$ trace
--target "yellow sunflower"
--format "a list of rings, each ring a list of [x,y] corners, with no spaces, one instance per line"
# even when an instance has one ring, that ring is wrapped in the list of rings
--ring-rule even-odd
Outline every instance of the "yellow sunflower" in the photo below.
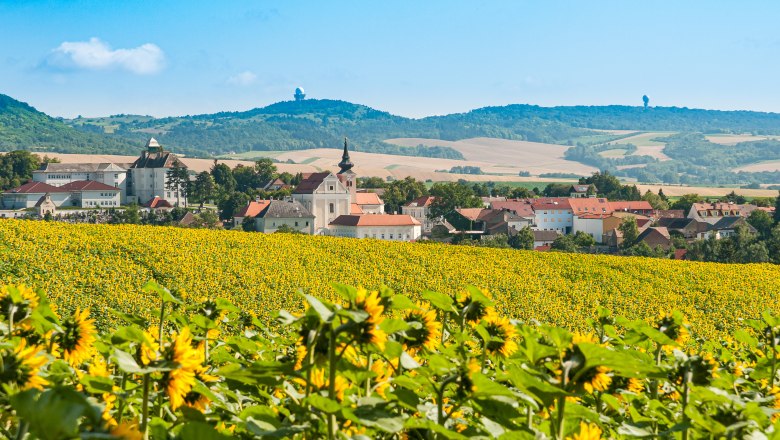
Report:
[[[39,299],[38,295],[33,289],[29,288],[22,284],[17,286],[0,286],[0,314],[6,317],[13,308],[13,322],[18,323],[29,315],[39,304]],[[17,299],[13,300],[12,292],[16,294]]]
[[[139,426],[137,420],[132,422],[123,422],[119,424],[111,429],[110,433],[113,437],[117,439],[128,440],[139,440],[143,439],[143,435],[139,430]]]
[[[26,341],[22,339],[12,352],[1,352],[2,365],[0,365],[0,383],[11,384],[15,385],[23,389],[29,389],[34,388],[42,390],[44,385],[49,384],[40,374],[40,369],[46,364],[47,360],[45,356],[41,353],[42,349],[37,346],[28,346]]]
[[[384,320],[382,314],[385,308],[381,304],[381,299],[376,291],[368,293],[365,289],[359,289],[357,295],[355,302],[355,307],[359,310],[365,311],[369,315],[367,319],[359,324],[357,338],[358,343],[362,345],[369,344],[375,345],[379,350],[383,350],[387,339],[387,334],[378,327]]]
[[[602,392],[608,389],[613,379],[608,374],[610,370],[609,368],[602,366],[598,366],[587,371],[579,380],[585,390],[586,391],[591,394],[595,391],[599,391]]]
[[[642,379],[634,378],[629,378],[627,390],[632,392],[636,394],[642,394],[645,390],[645,383]]]
[[[373,361],[370,368],[377,376],[373,378],[374,390],[383,398],[385,398],[385,392],[389,386],[390,381],[393,371],[393,367],[389,364],[379,359],[374,361]]]
[[[514,340],[517,336],[517,332],[514,326],[510,323],[508,319],[494,314],[490,314],[483,321],[483,325],[492,339],[486,343],[485,348],[488,353],[505,357],[511,356],[519,348]]]
[[[470,291],[465,291],[456,296],[456,306],[459,311],[461,318],[465,318],[466,322],[471,324],[475,324],[484,319],[495,314],[495,308],[484,302],[474,298]],[[486,291],[480,291],[486,298],[490,298],[490,294]]]
[[[82,311],[77,309],[73,316],[63,321],[62,326],[62,332],[57,334],[56,341],[59,347],[62,351],[63,359],[73,366],[78,366],[91,357],[93,352],[96,332],[93,319],[88,319],[89,313],[88,308]]]
[[[589,424],[581,420],[580,425],[580,429],[579,433],[569,437],[567,437],[567,440],[598,440],[602,438],[602,431],[597,425],[593,423]]]
[[[315,391],[321,391],[328,390],[330,382],[326,375],[325,369],[316,368],[311,371],[311,380],[310,384]],[[338,402],[343,400],[345,391],[349,388],[349,382],[344,378],[337,375],[334,384],[334,389]]]
[[[196,381],[196,375],[202,366],[202,352],[192,347],[192,337],[188,328],[184,328],[181,333],[174,337],[173,341],[166,351],[164,358],[177,364],[177,367],[172,370],[165,373],[163,380],[168,396],[170,400],[172,409],[176,409],[185,403],[184,399],[191,390]]]
[[[409,310],[404,317],[405,321],[413,327],[406,331],[402,340],[407,350],[416,351],[422,349],[435,350],[439,341],[441,332],[441,324],[437,320],[436,311],[424,308],[418,304],[419,309]]]

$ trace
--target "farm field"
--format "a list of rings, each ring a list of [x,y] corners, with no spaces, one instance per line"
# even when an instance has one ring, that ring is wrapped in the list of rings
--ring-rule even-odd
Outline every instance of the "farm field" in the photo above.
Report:
[[[671,132],[650,132],[648,133],[643,133],[621,139],[610,143],[618,147],[621,145],[632,144],[637,145],[637,150],[633,155],[645,155],[653,157],[663,161],[670,160],[670,158],[662,152],[666,144],[652,139],[654,139],[675,134]]]
[[[300,311],[302,303],[297,291],[333,298],[331,282],[374,288],[385,285],[416,299],[425,288],[451,296],[470,284],[490,290],[500,313],[525,321],[532,320],[582,330],[599,305],[629,318],[654,319],[661,311],[680,310],[704,337],[727,335],[742,318],[757,318],[768,306],[780,312],[772,286],[780,285],[780,267],[772,265],[729,265],[636,258],[519,251],[336,238],[120,225],[94,225],[5,220],[0,221],[0,284],[23,283],[45,289],[62,313],[79,308],[92,310],[101,326],[111,325],[109,307],[151,318],[157,305],[157,296],[140,292],[142,284],[153,278],[188,301],[223,298],[267,321],[277,309]]]
[[[708,135],[704,138],[713,143],[724,145],[732,145],[743,142],[749,142],[770,139],[776,139],[780,138],[779,136],[768,136],[744,134],[717,134],[715,135]]]
[[[570,147],[562,145],[488,138],[476,138],[457,141],[444,141],[435,139],[413,138],[397,138],[384,140],[388,143],[404,146],[428,145],[433,146],[438,145],[451,147],[461,152],[469,163],[478,166],[484,163],[491,164],[492,168],[483,171],[492,173],[491,169],[504,170],[528,171],[532,174],[551,173],[556,172],[588,175],[597,170],[596,168],[576,162],[563,159],[564,152]]]
[[[773,160],[769,161],[765,161],[744,166],[734,169],[735,172],[739,172],[742,171],[747,172],[780,171],[780,160]]]

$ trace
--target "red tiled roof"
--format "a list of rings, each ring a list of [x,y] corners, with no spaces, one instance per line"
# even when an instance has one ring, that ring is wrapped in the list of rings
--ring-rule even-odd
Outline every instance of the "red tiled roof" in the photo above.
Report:
[[[65,184],[59,188],[69,191],[112,191],[119,192],[119,189],[100,182],[94,181],[75,181]]]
[[[649,202],[645,201],[615,201],[613,202],[607,202],[613,211],[652,211],[653,209]]]
[[[68,190],[53,186],[42,182],[38,182],[30,181],[16,188],[4,191],[5,194],[33,194],[56,193],[68,192]]]
[[[173,206],[166,200],[159,197],[160,196],[155,196],[155,197],[143,205],[144,207],[151,208],[172,208]]]
[[[233,215],[238,218],[249,217],[255,217],[264,209],[270,204],[271,200],[261,200],[259,201],[251,201],[244,207]]]
[[[355,192],[356,200],[356,204],[361,205],[380,205],[383,203],[379,197],[376,193],[365,192]]]
[[[351,204],[350,205],[350,214],[356,215],[361,214],[365,213],[364,212],[360,206],[361,205],[355,204],[357,203],[353,203]]]
[[[537,251],[546,252],[551,250],[552,246],[553,245],[547,244],[545,245],[539,246],[534,249]]]
[[[674,259],[677,260],[685,260],[685,257],[688,251],[687,249],[676,249],[674,253]]]
[[[329,225],[354,226],[409,226],[420,225],[420,222],[409,215],[375,214],[367,214],[363,215],[342,215],[333,220]]]
[[[403,206],[412,207],[421,207],[430,206],[436,198],[433,196],[422,196],[407,203]]]
[[[524,200],[506,200],[508,201],[493,202],[489,205],[492,209],[505,210],[511,211],[522,217],[533,217],[534,215],[533,208],[531,204]]]
[[[482,208],[460,208],[455,210],[464,217],[472,221],[478,220],[484,209]]]
[[[603,198],[571,198],[569,202],[575,215],[582,213],[586,213],[590,214],[597,213],[603,214],[606,213],[610,213],[614,211],[607,200]]]

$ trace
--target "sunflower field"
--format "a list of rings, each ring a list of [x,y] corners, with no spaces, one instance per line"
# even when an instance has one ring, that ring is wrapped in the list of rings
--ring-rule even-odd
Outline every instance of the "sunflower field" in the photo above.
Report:
[[[424,289],[452,295],[466,285],[487,286],[493,293],[497,311],[510,318],[583,330],[587,319],[596,317],[599,306],[631,319],[652,319],[661,313],[679,309],[704,337],[727,336],[740,326],[739,319],[758,319],[766,308],[780,312],[777,295],[780,284],[780,265],[731,265],[636,258],[536,252],[308,236],[129,225],[94,225],[5,220],[0,221],[0,284],[22,283],[43,289],[62,312],[91,308],[99,329],[108,330],[119,322],[109,308],[154,320],[157,299],[139,289],[147,280],[154,279],[189,305],[204,298],[228,300],[237,307],[268,322],[276,310],[303,311],[296,291],[335,300],[332,283],[371,287],[387,286],[416,300]]]
[[[542,324],[528,324],[500,315],[490,292],[469,286],[452,295],[423,291],[417,301],[384,287],[374,292],[335,284],[336,301],[301,293],[302,313],[278,311],[272,326],[223,299],[184,302],[167,289],[150,280],[140,291],[156,300],[156,323],[136,314],[113,311],[120,324],[105,333],[96,330],[94,316],[87,308],[61,313],[44,292],[21,285],[0,286],[0,435],[17,439],[68,439],[73,438],[219,440],[233,438],[358,439],[461,439],[474,438],[587,440],[604,438],[763,439],[780,437],[780,387],[778,383],[778,344],[780,340],[780,318],[767,311],[757,320],[745,320],[730,339],[703,340],[679,311],[660,315],[650,322],[615,317],[601,307],[580,333]]]

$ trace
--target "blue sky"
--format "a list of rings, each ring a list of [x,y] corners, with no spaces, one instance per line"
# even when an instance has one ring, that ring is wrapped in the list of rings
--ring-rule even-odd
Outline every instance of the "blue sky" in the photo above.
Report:
[[[658,1],[351,1],[75,1],[0,1],[0,91],[55,116],[93,116],[127,113],[161,116],[244,110],[291,98],[295,86],[305,87],[308,97],[341,99],[412,117],[460,112],[483,106],[522,103],[545,105],[641,104],[641,95],[648,94],[653,105],[724,109],[745,109],[780,112],[780,49],[780,2]]]

